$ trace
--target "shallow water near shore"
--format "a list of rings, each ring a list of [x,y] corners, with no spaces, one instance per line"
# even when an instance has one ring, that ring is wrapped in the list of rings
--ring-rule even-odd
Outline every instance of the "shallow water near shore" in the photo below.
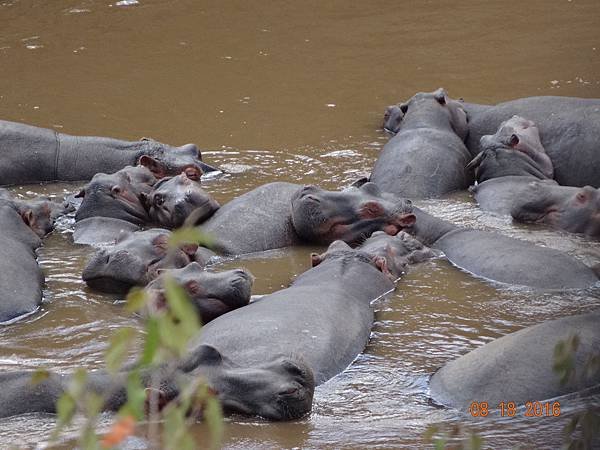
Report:
[[[89,0],[43,2],[39,1],[0,0],[0,117],[76,134],[103,135],[135,140],[145,135],[171,144],[198,143],[207,162],[228,168],[229,175],[205,180],[203,185],[223,203],[261,184],[277,180],[339,188],[368,173],[388,137],[379,128],[385,106],[440,86],[469,102],[490,103],[531,95],[564,95],[600,98],[600,5],[597,1],[523,2],[510,1],[418,2],[286,2],[251,4],[239,1],[208,2],[188,0],[144,1],[132,6]],[[573,396],[560,399],[562,414],[559,418],[500,417],[497,411],[484,419],[472,419],[467,412],[434,407],[428,399],[428,378],[439,366],[493,339],[541,321],[600,308],[600,288],[563,293],[541,292],[489,283],[461,271],[440,259],[417,265],[400,281],[394,294],[374,304],[377,318],[366,351],[343,373],[318,388],[312,414],[292,423],[272,423],[240,417],[227,418],[225,448],[366,448],[422,448],[424,431],[432,424],[458,424],[481,435],[491,448],[558,448],[562,441],[562,429],[570,416],[586,407],[586,401]],[[124,311],[120,297],[94,293],[80,279],[91,248],[72,245],[68,222],[48,237],[39,253],[47,282],[42,310],[15,324],[0,327],[0,370],[46,368],[57,371],[101,367],[109,335],[121,326],[141,327],[139,320]],[[432,213],[462,225],[493,230],[565,251],[589,264],[600,263],[600,242],[536,227],[515,226],[507,219],[480,212],[467,193],[457,193],[445,199],[415,202]],[[309,254],[317,248],[282,249],[258,257],[229,261],[222,268],[245,266],[257,277],[253,294],[266,294],[286,286],[310,265]],[[53,417],[32,415],[0,420],[0,446],[33,447],[49,438]],[[41,192],[62,196],[79,188],[80,183],[14,187],[13,191],[25,197]],[[200,423],[193,430],[201,438],[207,431]]]

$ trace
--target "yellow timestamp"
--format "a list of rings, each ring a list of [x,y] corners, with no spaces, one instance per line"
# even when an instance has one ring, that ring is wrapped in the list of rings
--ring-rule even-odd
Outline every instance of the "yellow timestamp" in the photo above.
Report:
[[[526,417],[557,417],[561,415],[560,401],[549,402],[529,401],[524,404],[524,408],[519,408],[515,401],[501,401],[493,411],[499,411],[501,417],[514,417],[518,415]],[[479,402],[474,401],[470,404],[469,413],[474,417],[487,417],[490,413],[490,407],[489,403],[485,401]]]

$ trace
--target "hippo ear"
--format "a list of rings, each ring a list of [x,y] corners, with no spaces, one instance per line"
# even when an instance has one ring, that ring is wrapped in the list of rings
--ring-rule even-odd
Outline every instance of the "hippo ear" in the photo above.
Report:
[[[195,166],[189,166],[185,168],[183,172],[186,176],[188,179],[200,182],[202,174],[204,173],[202,169],[200,167],[193,165]]]
[[[25,209],[21,214],[22,219],[26,225],[30,227],[33,225],[34,219],[34,215],[32,210],[30,209]]]
[[[85,189],[81,189],[75,196],[74,194],[74,198],[84,198],[85,196]]]
[[[197,295],[200,293],[200,284],[195,280],[190,280],[185,283],[185,288],[192,296]]]
[[[344,241],[342,240],[336,240],[330,244],[327,250],[327,252],[340,251],[345,251],[353,249]]]
[[[376,256],[372,258],[372,260],[374,264],[383,274],[392,279],[394,278],[390,271],[389,271],[386,258],[381,256]]]
[[[315,267],[320,264],[323,260],[325,258],[322,258],[319,254],[315,253],[311,253],[310,258],[311,256],[311,267]]]
[[[185,243],[180,246],[180,249],[185,253],[192,259],[194,258],[196,252],[197,252],[199,245],[195,243]]]
[[[434,93],[434,97],[437,102],[441,105],[443,106],[446,105],[446,95],[445,91],[441,88],[440,88]]]
[[[405,214],[401,215],[399,220],[402,227],[409,227],[414,225],[416,221],[416,216],[412,213],[407,213],[409,214]]]
[[[195,356],[201,365],[217,365],[223,363],[223,357],[221,353],[214,347],[210,345],[204,344],[197,348],[195,352],[196,354]]]
[[[163,178],[166,174],[163,165],[157,160],[147,155],[143,155],[138,159],[138,164],[144,166],[153,173],[156,178]]]
[[[516,134],[512,134],[509,139],[509,140],[508,144],[512,147],[514,147],[519,144],[520,141],[518,136]]]
[[[408,107],[409,106],[408,103],[402,103],[398,105],[402,113],[405,114],[407,113]]]

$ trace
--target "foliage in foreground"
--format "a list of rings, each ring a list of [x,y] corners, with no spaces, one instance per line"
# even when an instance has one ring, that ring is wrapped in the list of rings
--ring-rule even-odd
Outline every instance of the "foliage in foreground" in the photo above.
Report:
[[[115,391],[101,395],[88,389],[89,371],[80,368],[74,372],[64,393],[57,401],[57,424],[51,438],[51,442],[56,442],[68,427],[72,426],[77,415],[85,419],[79,429],[78,445],[85,450],[113,448],[144,427],[149,441],[165,449],[184,450],[198,448],[189,428],[200,416],[207,422],[212,447],[218,447],[222,437],[223,428],[221,407],[216,397],[199,377],[179,386],[180,390],[177,400],[164,405],[159,390],[161,379],[156,375],[158,367],[163,377],[173,373],[180,359],[185,353],[191,339],[197,335],[201,328],[197,313],[185,291],[173,279],[165,277],[165,295],[168,306],[159,314],[147,318],[142,336],[134,328],[122,328],[116,331],[111,338],[105,355],[106,369],[115,383]],[[101,437],[97,433],[98,420],[106,398],[124,386],[127,394],[126,401],[120,408],[109,431]],[[203,233],[193,228],[182,228],[171,235],[169,242],[169,252],[184,243],[210,244]],[[127,310],[133,313],[141,311],[150,299],[142,289],[133,289],[127,297]],[[124,370],[126,360],[131,351],[138,348],[140,337],[142,341],[140,356],[134,365]],[[33,383],[40,382],[49,375],[47,371],[38,371],[33,377]],[[164,426],[158,425],[162,419]]]

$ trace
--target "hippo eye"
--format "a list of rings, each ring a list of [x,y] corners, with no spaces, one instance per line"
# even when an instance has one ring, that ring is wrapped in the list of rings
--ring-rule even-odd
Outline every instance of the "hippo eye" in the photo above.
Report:
[[[578,192],[576,196],[577,201],[583,203],[587,201],[587,196],[582,192]]]
[[[117,195],[121,194],[122,191],[120,187],[116,185],[111,188],[111,193],[116,196]]]
[[[294,395],[298,392],[298,388],[296,387],[289,387],[288,389],[281,391],[277,394],[284,396],[282,395],[289,396]]]

